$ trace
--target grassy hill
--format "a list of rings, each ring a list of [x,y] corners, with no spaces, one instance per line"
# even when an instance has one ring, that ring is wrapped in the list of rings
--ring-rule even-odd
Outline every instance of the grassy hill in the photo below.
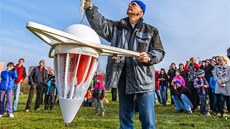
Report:
[[[156,103],[155,109],[156,115],[157,129],[230,129],[230,115],[228,115],[229,119],[226,120],[218,118],[218,116],[201,116],[197,110],[191,115],[184,113],[176,113],[172,105],[168,105],[164,107]],[[4,117],[0,118],[0,129],[64,129],[66,128],[62,118],[60,110],[59,105],[56,105],[54,110],[52,112],[48,111],[44,111],[44,105],[41,106],[41,110],[39,111],[24,112],[25,107],[27,98],[27,95],[21,95],[19,102],[19,110],[13,114],[16,116],[13,118]],[[111,102],[105,104],[106,111],[104,117],[95,115],[95,111],[93,107],[81,107],[78,113],[73,122],[69,125],[68,129],[118,129],[119,125],[118,106],[118,102],[113,102],[109,101]],[[135,128],[140,129],[141,125],[138,118],[138,113],[136,113],[134,118]],[[106,98],[111,101],[111,94],[108,92],[106,92]],[[35,103],[35,97],[33,103]],[[31,106],[34,107],[34,105]]]

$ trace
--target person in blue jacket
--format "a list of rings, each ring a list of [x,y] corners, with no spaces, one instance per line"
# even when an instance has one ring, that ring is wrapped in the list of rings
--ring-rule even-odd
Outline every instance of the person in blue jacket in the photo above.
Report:
[[[0,85],[0,117],[2,117],[4,112],[4,108],[7,112],[9,117],[14,117],[12,107],[12,94],[14,87],[14,79],[17,78],[17,73],[15,69],[14,71],[14,64],[13,62],[9,62],[7,65],[7,69],[6,70],[1,72],[1,80],[2,78]],[[7,97],[6,100],[6,107],[4,107],[5,97],[5,96]]]
[[[210,71],[212,72],[212,75],[211,75],[209,83],[210,83],[210,86],[212,90],[212,99],[211,97],[213,104],[212,102],[211,108],[212,112],[213,110],[212,115],[216,115],[218,111],[217,110],[217,98],[215,93],[216,85],[216,81],[214,77],[214,70]]]
[[[56,93],[57,87],[55,83],[56,81],[55,82],[55,77],[53,71],[51,70],[48,75],[48,81],[46,86],[47,86],[46,94],[45,99],[45,109],[43,110],[48,110],[50,107],[50,110],[53,110],[55,103]]]

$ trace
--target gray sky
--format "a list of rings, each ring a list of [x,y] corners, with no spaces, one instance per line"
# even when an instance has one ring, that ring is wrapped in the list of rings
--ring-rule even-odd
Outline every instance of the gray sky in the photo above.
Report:
[[[143,0],[146,4],[147,8],[144,17],[144,22],[152,25],[158,28],[166,53],[164,60],[155,67],[159,68],[163,67],[167,69],[171,62],[180,63],[185,63],[191,56],[198,57],[201,59],[206,59],[218,55],[226,55],[226,50],[230,45],[230,0],[157,0]],[[12,61],[17,63],[17,60],[22,57],[25,58],[26,62],[25,66],[38,65],[39,59],[45,59],[48,66],[53,66],[53,61],[48,56],[49,46],[44,43],[25,28],[26,22],[31,21],[43,24],[57,29],[62,30],[69,25],[80,23],[81,16],[79,10],[80,2],[76,0],[20,0],[20,2],[17,0],[3,0],[0,5],[0,62],[7,62]],[[119,20],[124,17],[126,17],[126,13],[127,6],[130,0],[93,0],[93,3],[97,6],[102,14],[109,19],[115,20]],[[102,57],[100,60],[101,69],[104,70],[106,63],[106,57]],[[89,24],[85,18],[83,24]],[[102,40],[102,44],[109,44],[103,40]]]

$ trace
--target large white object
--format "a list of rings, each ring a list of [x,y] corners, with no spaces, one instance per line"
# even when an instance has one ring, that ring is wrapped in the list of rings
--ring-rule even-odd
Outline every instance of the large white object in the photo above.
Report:
[[[98,65],[98,59],[100,55],[112,55],[132,57],[138,57],[140,53],[118,48],[105,45],[102,45],[98,36],[94,30],[89,27],[85,25],[79,24],[75,24],[68,27],[62,31],[58,30],[39,24],[32,22],[27,22],[27,28],[33,33],[44,41],[51,46],[49,57],[54,57],[54,69],[58,87],[59,99],[62,114],[64,121],[67,125],[73,120],[80,107],[85,95],[88,88]]]

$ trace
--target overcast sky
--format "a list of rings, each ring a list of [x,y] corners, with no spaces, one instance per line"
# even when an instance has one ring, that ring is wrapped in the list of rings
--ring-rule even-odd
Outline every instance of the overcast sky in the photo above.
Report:
[[[171,62],[179,63],[183,63],[191,57],[193,56],[197,58],[204,59],[210,58],[217,55],[226,55],[226,50],[230,45],[230,0],[143,0],[146,4],[147,8],[144,17],[144,22],[152,25],[158,28],[166,54],[164,60],[155,67],[159,68],[163,67],[167,69]],[[53,66],[53,60],[48,58],[49,46],[36,37],[25,28],[27,22],[31,21],[46,25],[57,29],[62,30],[66,27],[72,24],[80,24],[81,15],[79,11],[80,0],[1,0],[0,9],[0,61],[6,63],[10,61],[17,63],[17,60],[22,57],[26,59],[25,66],[29,66],[38,65],[39,60],[45,59],[48,66]],[[93,0],[93,3],[98,6],[99,10],[106,18],[114,20],[120,20],[121,18],[126,17],[126,12],[127,6],[130,0]],[[104,70],[106,63],[106,56],[100,59],[101,70]],[[87,19],[82,23],[88,25]],[[109,44],[103,40],[102,40],[102,44]]]

